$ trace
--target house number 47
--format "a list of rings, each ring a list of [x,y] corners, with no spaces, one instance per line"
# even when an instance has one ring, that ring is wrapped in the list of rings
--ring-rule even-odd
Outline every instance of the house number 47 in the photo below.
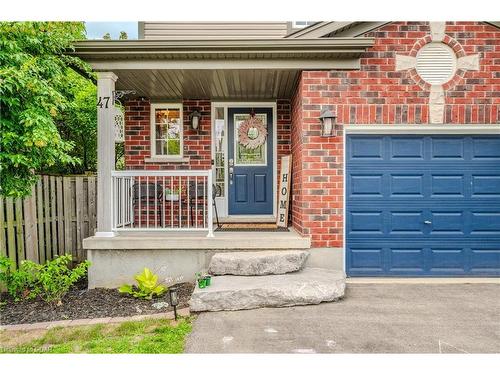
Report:
[[[99,97],[98,100],[97,107],[102,108],[108,108],[110,99],[109,95],[104,97]]]

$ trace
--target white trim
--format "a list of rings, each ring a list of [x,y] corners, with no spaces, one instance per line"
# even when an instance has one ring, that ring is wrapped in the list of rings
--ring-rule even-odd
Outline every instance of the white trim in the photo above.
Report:
[[[347,215],[346,198],[346,181],[347,171],[346,144],[347,136],[353,134],[445,134],[475,134],[479,135],[484,134],[500,134],[500,125],[496,124],[459,125],[459,124],[428,125],[414,124],[401,124],[393,125],[387,124],[377,125],[361,124],[357,125],[351,124],[344,125],[343,140],[343,194],[343,270],[346,274],[347,256],[347,244],[346,219]]]
[[[147,176],[190,176],[209,176],[209,169],[198,170],[189,170],[111,170],[111,176],[116,177],[120,177]]]
[[[179,160],[183,158],[184,132],[183,103],[175,103],[163,102],[161,103],[151,103],[150,108],[150,142],[151,158],[161,158],[166,160],[164,161],[170,161],[174,162]],[[155,113],[156,109],[171,109],[178,109],[180,114],[181,127],[180,132],[180,155],[157,155],[156,148],[156,122]]]
[[[157,155],[152,157],[146,158],[144,159],[145,163],[189,163],[190,159],[189,157],[178,157],[174,158],[172,155],[172,157],[168,157],[165,155]]]
[[[333,55],[331,58],[307,59],[302,58],[292,59],[279,59],[275,60],[267,59],[252,59],[244,58],[240,60],[222,59],[212,59],[208,60],[197,59],[167,60],[163,59],[125,60],[97,60],[90,58],[87,60],[94,70],[199,70],[253,70],[258,69],[295,70],[321,70],[344,69],[360,69],[360,62],[359,58],[349,58],[335,57],[336,51],[328,52],[324,52]],[[352,51],[353,54],[361,53],[358,48]],[[339,56],[343,53],[339,51]]]
[[[277,124],[277,101],[269,102],[270,101],[259,102],[249,102],[220,101],[211,103],[211,108],[212,140],[211,144],[212,152],[212,159],[215,161],[215,149],[214,145],[215,137],[215,108],[220,107],[224,108],[225,132],[226,135],[224,143],[225,143],[224,147],[226,166],[227,167],[228,157],[228,108],[235,107],[272,108],[273,118],[273,123],[272,125],[274,130],[273,135],[273,215],[228,215],[228,173],[225,173],[224,192],[224,197],[218,201],[223,201],[225,202],[218,207],[224,208],[224,212],[218,211],[219,218],[224,218],[237,220],[252,219],[271,219],[276,220],[277,200],[277,162],[277,151],[278,147],[277,140],[277,135],[278,131]],[[215,170],[215,162],[214,164],[211,169]]]
[[[500,125],[496,124],[460,125],[453,124],[433,125],[407,124],[409,125],[391,125],[387,124],[381,125],[374,125],[361,124],[357,125],[344,125],[344,133],[353,134],[500,134]]]

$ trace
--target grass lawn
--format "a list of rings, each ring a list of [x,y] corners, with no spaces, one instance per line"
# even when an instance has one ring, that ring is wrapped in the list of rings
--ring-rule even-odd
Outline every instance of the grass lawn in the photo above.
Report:
[[[0,332],[0,353],[182,353],[186,336],[191,332],[191,318],[183,318],[176,323],[172,321],[163,319],[159,320],[149,320],[116,324],[101,324],[89,326],[69,327],[59,327],[48,330],[30,331],[6,331]]]

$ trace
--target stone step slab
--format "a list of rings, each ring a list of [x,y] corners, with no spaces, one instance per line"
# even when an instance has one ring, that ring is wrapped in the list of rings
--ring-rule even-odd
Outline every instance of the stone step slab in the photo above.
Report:
[[[302,269],[308,256],[309,252],[304,250],[281,250],[276,251],[250,251],[236,252],[216,253],[211,259],[208,272],[213,275],[239,275],[243,276],[266,275],[275,275],[298,271]]]
[[[200,312],[205,311],[240,310],[267,307],[283,307],[299,305],[318,304],[322,302],[336,301],[344,296],[345,288],[345,274],[341,271],[307,267],[298,272],[279,275],[251,276],[213,276],[211,286],[200,290],[197,285],[189,303],[191,311]]]

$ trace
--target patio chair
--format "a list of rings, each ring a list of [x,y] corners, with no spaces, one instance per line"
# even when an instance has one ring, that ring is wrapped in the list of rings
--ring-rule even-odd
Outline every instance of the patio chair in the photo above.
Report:
[[[157,201],[157,208],[162,208],[163,190],[163,186],[159,183],[151,183],[141,182],[139,183],[134,183],[133,188],[133,204],[135,209],[137,202],[140,201],[141,203],[141,211],[145,206],[146,208],[149,200],[149,208],[154,207],[154,202]],[[160,226],[163,226],[163,213],[161,209],[157,209],[156,213],[159,217]],[[141,216],[142,212],[138,214]]]
[[[195,181],[189,181],[189,199],[191,215],[190,217],[191,221],[191,226],[193,226],[193,217],[194,217],[193,213],[196,206],[196,200],[200,200],[204,201],[206,194],[206,189],[204,184],[200,184],[196,185]],[[218,215],[217,206],[214,198],[221,196],[221,190],[220,186],[213,184],[212,187],[212,204],[215,209],[217,228],[220,228],[220,225]],[[203,210],[203,205],[198,205],[198,210]]]

